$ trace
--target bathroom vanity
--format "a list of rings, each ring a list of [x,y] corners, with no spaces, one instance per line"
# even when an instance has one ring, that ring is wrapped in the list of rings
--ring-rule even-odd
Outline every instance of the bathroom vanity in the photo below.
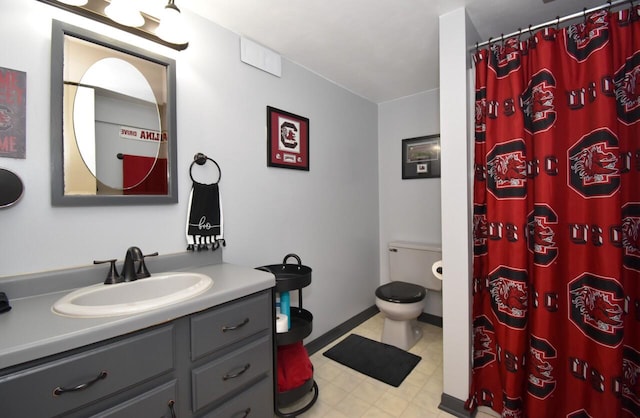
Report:
[[[13,310],[0,316],[3,337],[0,341],[0,402],[3,417],[99,416],[104,417],[224,417],[229,416],[268,417],[273,415],[273,311],[272,288],[276,283],[272,274],[228,264],[205,265],[197,262],[186,268],[182,263],[169,263],[178,269],[205,274],[214,279],[213,287],[190,300],[139,314],[100,318],[73,318],[60,316],[51,311],[52,304],[72,288],[11,299]],[[19,294],[21,287],[38,282],[39,278],[20,279],[26,283],[0,283]],[[148,264],[152,273],[162,262],[155,266]],[[41,291],[47,286],[40,284]]]

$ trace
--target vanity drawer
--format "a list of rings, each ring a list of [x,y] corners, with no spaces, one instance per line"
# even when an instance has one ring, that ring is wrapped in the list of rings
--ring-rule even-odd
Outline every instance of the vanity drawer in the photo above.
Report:
[[[173,325],[149,331],[65,357],[57,360],[0,377],[0,401],[2,417],[48,417],[63,413],[103,398],[113,393],[134,385],[139,382],[172,370],[174,366]],[[78,387],[87,383],[87,388],[75,391],[63,391],[66,389]],[[63,388],[62,393],[56,393],[56,388]],[[97,377],[106,371],[104,378]],[[37,401],[29,402],[30,398]]]
[[[244,417],[251,418],[270,417],[274,416],[273,409],[273,391],[270,378],[266,377],[260,381],[214,410],[204,415],[203,418],[237,418]]]
[[[193,370],[192,374],[193,410],[196,411],[220,399],[231,392],[242,387],[263,376],[270,375],[273,360],[272,353],[272,342],[270,334],[247,344],[243,347]]]
[[[192,360],[198,359],[223,347],[270,327],[272,319],[271,292],[264,292],[259,294],[231,304],[196,315],[191,318],[191,345],[192,349],[191,356]]]
[[[173,413],[169,402],[174,402],[174,410],[178,410],[175,404],[177,389],[177,382],[174,380],[163,385],[159,386],[114,407],[100,413],[94,415],[90,418],[125,418],[138,417],[171,418]]]

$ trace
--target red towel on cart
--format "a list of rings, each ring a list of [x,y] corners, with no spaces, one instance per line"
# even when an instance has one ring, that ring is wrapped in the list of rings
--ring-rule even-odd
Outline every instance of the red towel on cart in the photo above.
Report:
[[[295,343],[278,347],[277,358],[278,392],[283,392],[297,388],[313,377],[313,368],[307,352],[301,341]]]

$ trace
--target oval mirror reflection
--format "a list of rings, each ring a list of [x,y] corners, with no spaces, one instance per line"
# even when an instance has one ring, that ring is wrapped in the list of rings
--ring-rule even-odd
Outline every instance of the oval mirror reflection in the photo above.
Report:
[[[73,108],[73,128],[79,152],[86,167],[99,182],[97,187],[118,190],[130,190],[140,185],[152,172],[156,164],[162,138],[160,115],[154,92],[145,76],[132,64],[119,58],[108,57],[99,60],[92,64],[83,75],[77,87]]]

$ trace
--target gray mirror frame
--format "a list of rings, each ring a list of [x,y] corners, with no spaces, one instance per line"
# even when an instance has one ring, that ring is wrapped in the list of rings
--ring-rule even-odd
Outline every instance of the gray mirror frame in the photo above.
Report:
[[[50,117],[51,139],[51,200],[53,206],[104,206],[169,204],[178,203],[176,104],[176,65],[175,60],[112,39],[53,19],[52,24],[51,59],[51,113]],[[78,38],[163,65],[167,67],[167,84],[168,93],[166,130],[170,141],[168,145],[168,195],[98,195],[92,196],[64,195],[63,114],[63,90],[64,38],[66,34]]]

